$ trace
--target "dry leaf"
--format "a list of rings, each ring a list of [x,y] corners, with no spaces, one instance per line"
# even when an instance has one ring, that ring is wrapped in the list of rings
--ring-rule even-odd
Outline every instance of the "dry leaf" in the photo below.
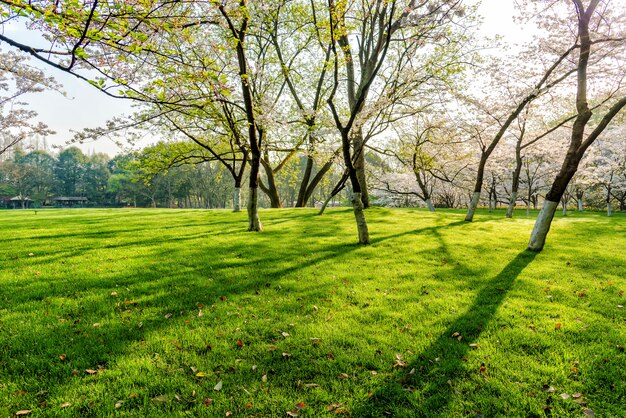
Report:
[[[282,357],[286,359],[291,357],[291,354],[286,352],[283,352],[282,355]]]
[[[543,388],[545,392],[549,393],[553,393],[555,392],[555,388],[552,386],[546,385],[545,384]]]
[[[479,369],[480,372],[483,373],[486,371],[486,367],[485,363],[481,363],[481,365]]]
[[[580,393],[576,393],[572,395],[572,398],[577,399],[582,397],[583,395]]]
[[[469,344],[469,347],[472,348],[476,349],[480,347],[480,344],[476,343]]]
[[[100,327],[100,323],[94,323],[92,326],[95,328],[99,328]]]
[[[60,408],[66,408],[71,406],[73,405],[69,402],[63,402],[65,403],[61,404]]]
[[[556,323],[555,324],[555,328],[556,330],[561,329],[561,324],[562,323],[558,322]]]
[[[560,396],[561,398],[565,400],[570,398],[570,395],[565,393],[562,393]]]
[[[267,375],[264,374],[261,379],[263,383],[264,382],[267,382]]]
[[[203,402],[204,406],[208,407],[208,406],[212,405],[214,401],[210,398],[205,398]]]
[[[250,403],[249,403],[245,405],[244,404],[244,408],[249,409],[253,407],[254,406]]]
[[[297,409],[301,409],[305,407],[305,403],[303,402],[299,402],[299,403],[295,405],[296,410]]]
[[[111,292],[110,296],[112,297],[116,297],[118,296],[118,292],[114,292],[116,291],[112,292]]]
[[[290,336],[291,335],[286,332],[281,332],[281,335],[286,338]]]
[[[345,373],[342,373],[338,376],[342,379],[348,379],[349,377],[349,375]]]
[[[164,315],[165,320],[166,319],[170,319],[173,315],[172,313],[166,313],[168,314]]]
[[[207,375],[207,373],[203,372],[199,372],[194,375],[197,377],[206,377]]]
[[[86,373],[91,375],[99,373],[98,372],[98,370],[88,369],[85,370]]]
[[[161,404],[167,402],[168,398],[164,395],[159,395],[153,398],[152,397],[152,402],[154,402],[156,404]]]
[[[227,411],[225,414],[226,417],[228,417],[232,416],[232,412],[231,411]]]
[[[291,417],[298,417],[298,413],[294,411],[287,411],[286,414]]]
[[[115,403],[115,409],[118,409],[122,407],[124,402],[125,401],[119,400]]]
[[[221,390],[223,385],[222,381],[219,381],[215,386],[213,389],[215,390],[213,391],[219,391]]]
[[[236,343],[236,345],[240,348],[244,346],[244,343],[240,340],[239,339]]]
[[[64,353],[59,355],[59,359],[61,362],[65,362],[67,359],[67,355]]]
[[[587,408],[583,410],[584,415],[587,417],[591,418],[595,418],[595,413],[590,409]]]
[[[15,416],[23,416],[31,414],[32,410],[20,410],[15,413]]]

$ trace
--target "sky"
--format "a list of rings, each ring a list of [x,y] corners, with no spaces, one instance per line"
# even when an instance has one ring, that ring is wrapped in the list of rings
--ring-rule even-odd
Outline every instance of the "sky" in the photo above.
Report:
[[[30,95],[25,98],[31,108],[39,114],[38,120],[44,122],[56,133],[47,138],[47,144],[59,147],[68,146],[67,142],[73,137],[73,131],[103,126],[106,121],[116,116],[132,114],[131,101],[111,98],[102,93],[92,86],[66,73],[43,64],[36,64],[33,59],[31,63],[42,69],[48,76],[53,76],[63,87],[65,95],[52,91]],[[481,30],[482,34],[488,36],[501,35],[508,41],[513,42],[517,39],[525,37],[523,31],[513,20],[514,10],[514,0],[483,0],[478,10],[484,19],[484,24]],[[78,145],[85,153],[104,152],[111,156],[123,151],[109,139],[103,138],[96,141]],[[4,29],[6,34],[21,39],[27,38],[30,43],[34,34],[25,33],[26,29],[16,26]],[[153,137],[137,145],[144,146],[155,140]],[[0,44],[0,48],[9,49],[4,45]]]

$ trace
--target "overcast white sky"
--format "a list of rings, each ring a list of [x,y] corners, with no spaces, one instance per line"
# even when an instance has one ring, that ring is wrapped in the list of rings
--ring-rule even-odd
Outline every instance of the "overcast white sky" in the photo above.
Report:
[[[130,114],[132,110],[130,101],[111,98],[103,94],[93,87],[74,77],[53,68],[39,65],[39,67],[62,84],[67,97],[55,92],[48,92],[32,95],[27,99],[32,109],[38,112],[40,120],[52,128],[57,134],[48,137],[48,144],[62,146],[73,136],[72,131],[79,131],[84,128],[101,126],[110,118],[124,114]],[[514,0],[482,0],[479,12],[484,18],[483,34],[492,36],[497,34],[512,42],[524,36],[522,30],[513,22],[514,6]],[[111,140],[102,139],[95,142],[80,145],[84,152],[105,152],[111,156],[121,151]],[[8,30],[19,30],[14,27]],[[5,50],[9,47],[1,45]]]

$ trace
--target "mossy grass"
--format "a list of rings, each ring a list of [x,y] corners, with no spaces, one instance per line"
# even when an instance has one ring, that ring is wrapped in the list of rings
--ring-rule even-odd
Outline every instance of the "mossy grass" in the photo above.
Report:
[[[463,222],[464,212],[374,208],[367,211],[372,244],[357,246],[354,220],[350,209],[333,209],[318,217],[313,209],[261,210],[264,233],[246,233],[246,213],[194,210],[62,210],[0,212],[0,417],[8,417],[20,410],[32,410],[32,416],[227,416],[350,416],[581,416],[592,411],[599,416],[626,415],[626,310],[618,307],[626,304],[626,216],[574,212],[555,219],[545,250],[538,254],[524,251],[534,221],[522,211],[505,220],[503,211],[477,213],[474,223]]]

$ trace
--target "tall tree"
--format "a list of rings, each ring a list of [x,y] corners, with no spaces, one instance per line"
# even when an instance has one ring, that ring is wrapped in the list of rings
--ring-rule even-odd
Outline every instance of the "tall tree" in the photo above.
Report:
[[[615,117],[626,105],[626,93],[621,88],[621,76],[619,76],[616,89],[601,101],[607,102],[607,106],[598,117],[597,122],[593,123],[593,112],[589,105],[588,91],[590,64],[601,67],[601,72],[595,74],[597,78],[593,81],[604,83],[611,82],[606,77],[610,74],[612,68],[623,66],[625,61],[623,44],[626,37],[626,27],[621,16],[611,15],[608,3],[599,9],[600,0],[591,0],[586,4],[581,0],[572,0],[572,5],[575,12],[573,16],[576,22],[576,38],[580,47],[576,70],[576,94],[575,98],[576,116],[574,120],[569,144],[566,155],[545,199],[544,203],[533,229],[528,246],[528,250],[539,251],[543,249],[556,209],[589,146],[601,135]],[[592,131],[587,133],[587,127]]]

